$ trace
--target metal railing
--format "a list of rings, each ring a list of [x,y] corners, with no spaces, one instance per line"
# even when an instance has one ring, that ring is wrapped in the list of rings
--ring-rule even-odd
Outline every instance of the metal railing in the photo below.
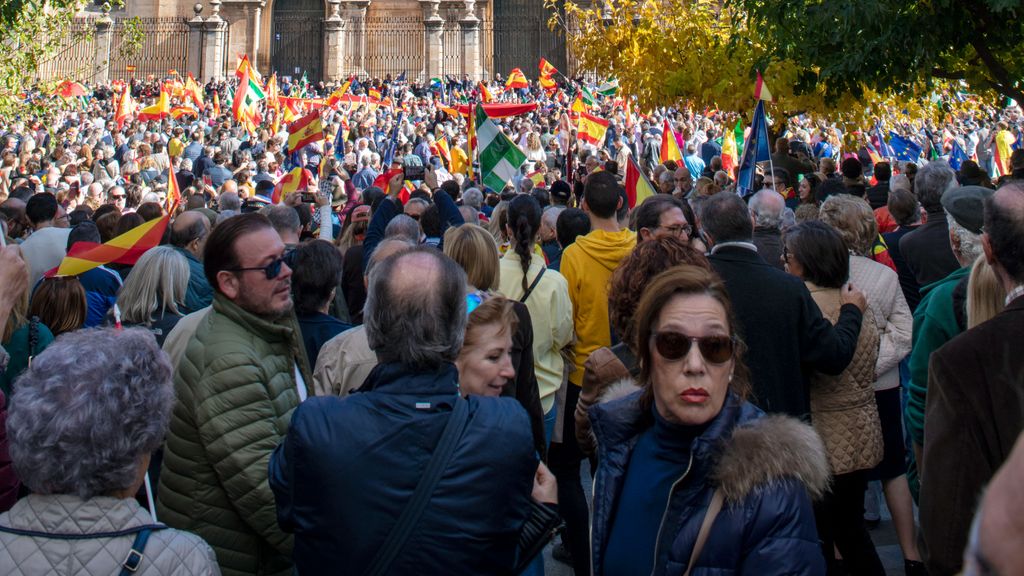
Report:
[[[113,35],[111,43],[109,66],[109,79],[127,79],[131,76],[126,69],[130,65],[135,66],[134,78],[145,78],[150,75],[161,79],[171,70],[177,70],[183,77],[186,72],[189,34],[189,27],[185,18],[141,18],[141,29],[144,35],[142,46],[136,53],[126,57],[121,53],[126,34],[125,20],[121,19],[116,20],[112,29]]]

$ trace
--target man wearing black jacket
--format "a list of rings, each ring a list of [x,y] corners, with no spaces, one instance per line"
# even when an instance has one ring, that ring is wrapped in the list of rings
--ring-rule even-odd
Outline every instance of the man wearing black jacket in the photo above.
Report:
[[[856,347],[866,303],[864,294],[849,284],[842,289],[843,304],[838,322],[834,326],[825,319],[801,280],[766,263],[752,242],[753,222],[747,207],[737,195],[724,193],[712,196],[704,205],[702,223],[705,240],[712,248],[709,260],[726,285],[747,349],[746,362],[750,370],[753,387],[752,402],[769,413],[782,413],[806,419],[810,411],[808,384],[803,367],[832,375],[840,374],[852,360]]]

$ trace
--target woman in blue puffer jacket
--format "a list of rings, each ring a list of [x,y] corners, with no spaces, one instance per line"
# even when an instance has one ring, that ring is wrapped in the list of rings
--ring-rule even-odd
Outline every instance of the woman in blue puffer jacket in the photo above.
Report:
[[[640,389],[592,407],[590,418],[598,444],[599,467],[595,476],[592,537],[594,576],[651,575],[791,574],[824,575],[826,566],[819,546],[811,500],[824,492],[829,476],[824,447],[812,427],[785,416],[767,416],[744,400],[748,380],[725,286],[714,273],[694,266],[680,266],[661,273],[645,291],[635,316],[635,350],[641,366]],[[609,395],[623,392],[621,386],[609,390]]]

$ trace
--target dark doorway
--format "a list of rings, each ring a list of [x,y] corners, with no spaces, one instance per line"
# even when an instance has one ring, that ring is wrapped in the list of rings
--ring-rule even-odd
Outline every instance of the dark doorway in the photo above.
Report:
[[[298,80],[305,73],[311,83],[321,81],[322,72],[324,7],[322,0],[277,0],[274,5],[273,12],[271,67],[280,76],[290,76]]]
[[[539,58],[545,58],[563,73],[568,73],[566,65],[566,47],[564,37],[548,28],[548,20],[552,12],[544,7],[544,0],[503,0],[494,2],[493,21],[494,72],[506,77],[512,68],[519,66],[528,78],[537,78]]]

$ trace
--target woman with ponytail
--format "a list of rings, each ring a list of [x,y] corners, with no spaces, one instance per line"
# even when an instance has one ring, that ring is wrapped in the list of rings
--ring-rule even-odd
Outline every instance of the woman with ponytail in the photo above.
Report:
[[[545,414],[545,427],[549,442],[557,413],[553,409],[556,394],[563,381],[564,363],[560,350],[571,342],[573,334],[572,304],[569,298],[567,281],[560,273],[546,268],[543,255],[536,247],[542,212],[538,201],[530,195],[518,195],[508,203],[505,231],[511,243],[510,249],[503,256],[500,263],[499,291],[508,298],[522,302],[528,307],[533,323],[534,364],[542,407]]]

